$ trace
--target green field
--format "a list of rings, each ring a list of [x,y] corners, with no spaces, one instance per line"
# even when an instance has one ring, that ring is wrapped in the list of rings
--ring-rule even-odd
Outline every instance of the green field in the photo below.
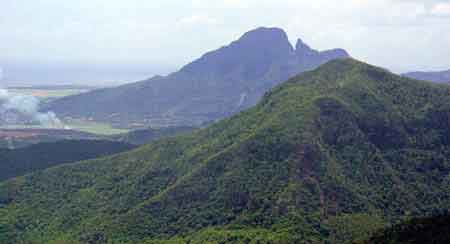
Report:
[[[125,133],[129,131],[125,129],[123,129],[114,128],[110,125],[105,123],[91,122],[79,121],[81,122],[76,121],[78,122],[72,122],[65,125],[68,127],[74,130],[100,135],[111,135]]]
[[[59,98],[67,96],[74,95],[89,91],[88,89],[82,88],[75,88],[61,89],[53,88],[55,89],[37,88],[13,88],[8,90],[13,94],[17,94],[30,95],[39,98],[44,99],[55,98]]]
[[[115,128],[108,124],[95,122],[75,122],[71,123],[65,123],[64,128],[93,134],[102,135],[112,135],[124,133],[128,132],[130,130]],[[47,129],[49,128],[41,125],[4,125],[0,127],[0,129],[11,129],[9,130],[16,129]]]

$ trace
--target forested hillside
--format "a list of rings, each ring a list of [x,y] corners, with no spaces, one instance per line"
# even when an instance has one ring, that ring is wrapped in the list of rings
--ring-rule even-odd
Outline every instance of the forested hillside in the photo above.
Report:
[[[52,168],[5,182],[0,184],[0,236],[5,243],[178,243],[343,243],[368,239],[375,232],[387,225],[414,216],[427,216],[450,207],[450,90],[448,86],[408,79],[352,59],[332,61],[313,71],[294,77],[267,93],[258,105],[239,114],[192,133],[158,141],[118,155]]]

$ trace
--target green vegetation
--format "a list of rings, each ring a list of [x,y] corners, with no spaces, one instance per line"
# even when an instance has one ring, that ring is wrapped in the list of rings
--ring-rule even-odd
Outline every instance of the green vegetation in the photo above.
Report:
[[[208,228],[183,238],[174,238],[167,240],[151,240],[143,241],[144,244],[182,244],[189,243],[193,244],[216,243],[224,243],[247,244],[263,244],[278,243],[287,244],[294,243],[296,239],[288,230],[284,231],[275,231],[267,229],[218,229]]]
[[[382,227],[410,217],[429,215],[450,207],[450,88],[397,76],[386,71],[354,60],[335,60],[315,70],[293,78],[266,94],[256,107],[192,133],[164,139],[118,155],[53,168],[23,177],[0,183],[0,236],[4,243],[257,243],[343,243],[367,239]]]
[[[103,123],[91,121],[74,121],[66,125],[67,126],[72,129],[78,131],[90,133],[98,135],[115,135],[125,133],[129,131],[130,130],[124,129],[120,129],[112,127],[110,124]]]
[[[65,127],[76,131],[88,133],[100,136],[106,136],[117,135],[129,132],[131,130],[115,128],[110,124],[91,121],[72,121],[69,123],[64,123]],[[5,126],[0,126],[0,130],[6,130],[4,129],[12,130],[31,129],[29,130],[42,129],[49,129],[49,127],[45,125],[3,125]]]
[[[129,150],[130,150],[134,147],[129,144],[109,141],[89,140],[75,140],[71,141],[65,140],[51,143],[41,143],[34,145],[28,147],[10,150],[11,149],[0,149],[0,181],[19,176],[35,171],[66,163],[76,162],[82,160],[105,156]]]

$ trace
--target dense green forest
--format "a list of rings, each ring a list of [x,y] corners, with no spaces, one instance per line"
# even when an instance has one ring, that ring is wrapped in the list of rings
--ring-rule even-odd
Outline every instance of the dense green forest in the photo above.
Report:
[[[0,149],[0,181],[19,176],[35,171],[48,168],[56,165],[110,155],[132,149],[134,147],[129,144],[117,142],[93,140],[63,140],[57,142],[41,143],[18,149]]]
[[[205,128],[192,133],[164,139],[121,154],[52,168],[29,175],[0,183],[0,243],[247,243],[347,243],[365,240],[384,227],[405,219],[429,215],[450,208],[450,87],[409,79],[351,59],[332,61],[315,70],[295,77],[268,92],[257,106]]]
[[[385,243],[388,244],[392,243],[399,244],[446,244],[450,243],[450,215],[447,213],[432,217],[422,218],[415,218],[395,225],[384,230],[378,232],[372,237],[366,241],[362,242],[364,244],[368,244],[377,243],[381,244]]]

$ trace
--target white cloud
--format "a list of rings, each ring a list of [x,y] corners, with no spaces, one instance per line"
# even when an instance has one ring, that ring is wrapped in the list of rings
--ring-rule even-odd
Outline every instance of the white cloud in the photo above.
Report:
[[[56,63],[70,62],[83,63],[127,63],[140,64],[144,67],[148,64],[160,63],[171,64],[174,69],[208,51],[228,43],[250,29],[261,26],[277,26],[287,30],[291,40],[301,37],[313,47],[321,49],[340,47],[346,48],[354,57],[395,70],[403,71],[420,67],[431,69],[446,66],[450,67],[450,50],[447,40],[443,35],[450,27],[449,8],[450,2],[441,0],[316,0],[312,1],[300,0],[157,0],[150,1],[138,0],[86,0],[68,1],[46,0],[35,1],[21,0],[1,0],[0,15],[0,66],[4,60]]]
[[[232,8],[247,8],[249,6],[248,2],[250,1],[234,0],[223,0],[223,4],[225,7]]]
[[[192,15],[187,17],[181,18],[178,22],[179,24],[184,25],[213,25],[218,23],[218,20],[214,18],[210,17],[206,15],[196,14],[197,15]]]
[[[432,13],[430,14],[441,16],[450,16],[450,3],[446,3],[442,2],[443,3],[438,3],[433,6],[430,12]]]

